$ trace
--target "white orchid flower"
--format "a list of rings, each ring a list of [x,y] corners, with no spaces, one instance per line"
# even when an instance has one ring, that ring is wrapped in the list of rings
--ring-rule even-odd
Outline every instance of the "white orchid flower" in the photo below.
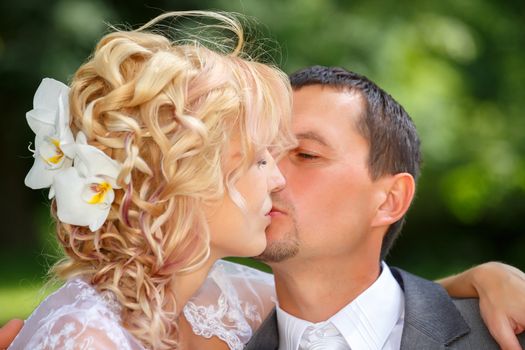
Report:
[[[53,198],[54,190],[52,185],[54,176],[59,172],[71,166],[72,160],[65,156],[63,151],[63,147],[74,142],[73,136],[69,126],[69,105],[68,100],[69,88],[62,83],[53,79],[45,78],[41,83],[36,92],[34,97],[33,104],[34,108],[26,114],[26,119],[30,127],[35,134],[34,164],[25,179],[25,185],[33,189],[38,189],[50,187],[49,198]]]
[[[25,184],[32,189],[50,187],[49,199],[56,195],[57,213],[59,220],[65,223],[81,226],[89,226],[92,232],[98,230],[106,220],[115,197],[114,190],[119,187],[116,182],[122,166],[99,149],[88,144],[86,137],[82,132],[78,133],[76,143],[69,127],[69,105],[68,101],[69,87],[55,80],[46,78],[41,83],[34,96],[34,108],[25,115],[30,127],[35,134],[34,164],[25,179]],[[92,113],[93,102],[87,106],[85,113]]]
[[[63,222],[70,224],[89,227],[91,231],[96,231],[101,227],[107,218],[114,198],[114,189],[120,188],[115,182],[121,170],[120,164],[95,147],[87,144],[85,135],[79,131],[76,143],[65,145],[62,150],[69,157],[74,157],[74,166],[56,175],[53,184],[56,192],[57,212],[58,218]]]

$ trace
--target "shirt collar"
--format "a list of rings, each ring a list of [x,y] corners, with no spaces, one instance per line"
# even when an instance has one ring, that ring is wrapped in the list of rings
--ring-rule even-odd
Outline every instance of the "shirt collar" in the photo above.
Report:
[[[404,315],[404,294],[401,288],[393,276],[387,265],[383,261],[382,266],[382,271],[378,279],[367,289],[355,299],[336,314],[330,318],[331,321],[341,333],[349,345],[353,349],[381,349],[385,344],[396,324]]]
[[[279,336],[279,350],[284,349],[297,350],[299,345],[300,340],[306,328],[313,324],[308,321],[300,319],[288,313],[280,308],[277,303],[276,308],[277,321]]]
[[[334,315],[328,319],[339,331],[352,349],[367,349],[372,348],[381,349],[387,340],[397,322],[404,314],[404,293],[386,264],[382,261],[382,272],[375,282],[355,299]],[[304,332],[312,323],[289,314],[277,305],[276,310],[280,344],[279,349],[286,349],[297,350],[301,338]]]

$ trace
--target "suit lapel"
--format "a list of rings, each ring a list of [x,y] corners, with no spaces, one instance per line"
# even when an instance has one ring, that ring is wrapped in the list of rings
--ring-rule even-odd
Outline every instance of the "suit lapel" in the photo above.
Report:
[[[254,334],[246,346],[244,350],[277,350],[279,346],[279,338],[277,322],[276,309],[274,308],[263,322],[259,328]]]
[[[405,316],[403,332],[401,342],[401,349],[405,350],[428,349],[443,349],[454,341],[469,333],[470,329],[451,299],[442,287],[430,281],[418,277],[399,269],[392,268],[392,273],[404,291],[405,295]]]

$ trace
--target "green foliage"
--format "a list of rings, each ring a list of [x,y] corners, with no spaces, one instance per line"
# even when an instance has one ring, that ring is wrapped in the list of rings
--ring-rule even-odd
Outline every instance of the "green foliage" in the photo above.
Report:
[[[58,288],[58,286],[43,287],[41,283],[32,284],[28,283],[21,283],[21,286],[16,286],[0,287],[0,310],[3,310],[0,314],[0,326],[6,324],[10,319],[17,318],[26,318],[38,305],[46,296]]]

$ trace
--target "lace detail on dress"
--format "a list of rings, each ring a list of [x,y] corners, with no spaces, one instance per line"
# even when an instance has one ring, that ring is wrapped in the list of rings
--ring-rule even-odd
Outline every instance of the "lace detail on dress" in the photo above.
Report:
[[[188,302],[184,309],[184,314],[189,323],[190,323],[195,334],[208,338],[216,336],[227,343],[231,350],[239,350],[243,348],[243,344],[240,339],[251,335],[251,329],[242,317],[239,317],[234,310],[230,310],[223,294],[218,301],[218,306],[197,306],[192,302]]]
[[[274,307],[274,284],[272,275],[241,265],[224,261],[220,261],[215,264],[203,286],[185,306],[183,310],[185,316],[195,334],[208,338],[215,336],[227,343],[231,350],[242,350],[244,346],[269,312]]]
[[[121,306],[112,292],[99,293],[88,283],[80,279],[72,279],[57,291],[44,300],[26,321],[24,326],[9,349],[48,350],[54,349],[75,350],[145,350],[137,340],[122,326],[120,317]],[[224,341],[233,350],[241,350],[274,306],[275,294],[272,275],[245,266],[224,261],[220,261],[215,264],[203,286],[183,309],[184,314],[195,334],[208,338],[215,336]]]
[[[108,291],[99,293],[88,283],[80,279],[69,280],[65,285],[42,302],[26,322],[22,330],[11,345],[10,349],[48,350],[53,349],[76,350],[103,349],[143,350],[142,346],[120,325],[120,315],[121,307],[113,293]]]

